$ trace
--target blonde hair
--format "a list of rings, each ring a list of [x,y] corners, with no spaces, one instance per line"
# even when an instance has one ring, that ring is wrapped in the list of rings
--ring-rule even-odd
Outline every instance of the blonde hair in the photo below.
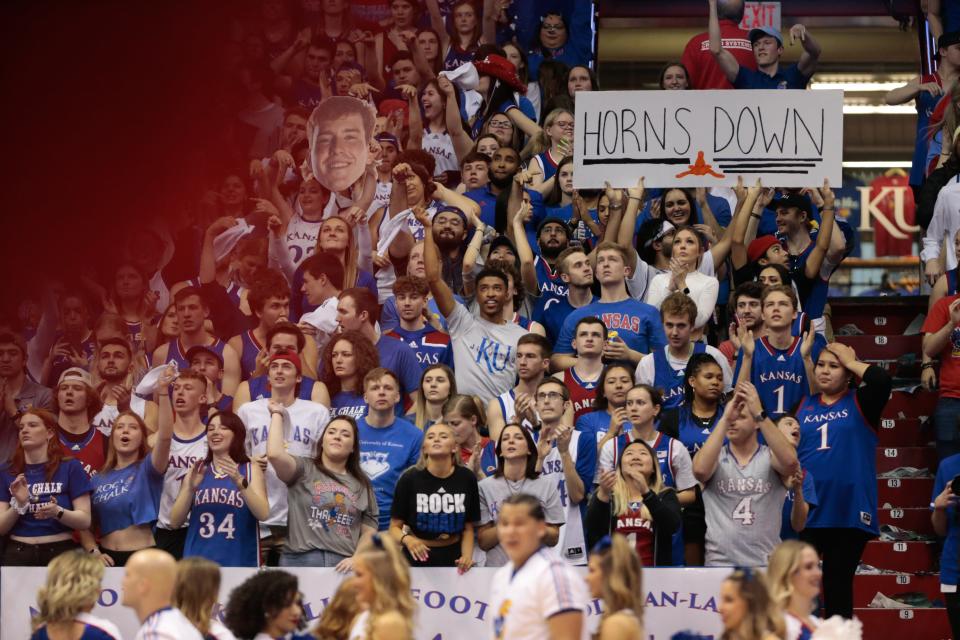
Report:
[[[792,577],[800,567],[802,554],[805,549],[815,550],[812,546],[804,542],[792,539],[784,541],[777,546],[769,558],[767,573],[771,597],[776,605],[784,609],[786,608],[794,592]]]
[[[44,624],[73,622],[77,614],[88,611],[94,607],[100,595],[104,566],[99,557],[80,550],[71,550],[63,553],[54,558],[48,566],[46,582],[39,590],[37,595],[38,613],[33,620],[34,630]]]
[[[562,108],[555,108],[547,114],[543,121],[543,125],[524,147],[520,154],[522,160],[527,160],[550,149],[553,144],[545,130],[552,126],[557,118],[563,114],[573,115],[568,109]]]
[[[177,562],[177,572],[174,588],[173,603],[196,628],[205,636],[209,633],[213,607],[218,598],[221,581],[220,569],[218,563],[199,557],[188,557]]]
[[[316,638],[320,640],[344,640],[348,637],[352,624],[360,610],[360,606],[357,600],[357,586],[354,578],[348,578],[342,582],[333,596],[323,611],[321,616],[311,633]]]
[[[726,580],[737,585],[740,597],[746,601],[746,613],[738,628],[734,631],[725,631],[720,640],[733,640],[737,638],[752,638],[761,639],[771,632],[778,638],[783,638],[785,634],[785,622],[781,611],[770,595],[765,577],[762,571],[751,569],[736,569]]]
[[[410,591],[411,587],[409,566],[398,545],[388,534],[375,534],[359,545],[355,555],[369,570],[372,580],[374,598],[369,607],[370,614],[366,631],[366,637],[371,637],[374,621],[381,616],[395,611],[407,622],[408,630],[406,637],[412,637],[412,623],[416,605]]]
[[[630,511],[631,494],[621,467],[622,453],[621,460],[617,460],[616,467],[617,473],[612,495],[612,511],[617,517],[627,515]],[[651,447],[641,440],[634,440],[623,449],[624,453],[628,447],[635,445],[643,445],[652,458],[653,473],[654,479],[648,482],[649,489],[658,495],[664,488],[662,475],[656,454]],[[640,517],[646,520],[652,520],[652,516],[645,504],[641,502]]]
[[[622,610],[631,610],[641,624],[643,614],[642,565],[634,547],[623,534],[611,534],[611,545],[592,554],[598,559],[603,577],[602,597],[604,608],[600,624],[610,616]]]
[[[426,469],[429,458],[424,451],[426,444],[426,435],[430,430],[438,427],[442,427],[448,429],[453,437],[454,443],[456,443],[455,438],[455,433],[452,427],[441,421],[437,421],[424,430],[423,444],[421,446],[420,456],[415,466],[418,469]],[[459,444],[451,455],[451,460],[454,467],[461,464],[461,460],[459,452]]]
[[[332,220],[338,220],[344,223],[347,228],[347,245],[344,252],[343,269],[344,274],[343,285],[343,290],[355,287],[356,285],[359,267],[359,254],[354,229],[352,225],[343,217],[339,215],[333,215],[321,221],[321,227]],[[320,244],[320,235],[318,230],[318,235],[316,245],[316,252],[322,251]]]

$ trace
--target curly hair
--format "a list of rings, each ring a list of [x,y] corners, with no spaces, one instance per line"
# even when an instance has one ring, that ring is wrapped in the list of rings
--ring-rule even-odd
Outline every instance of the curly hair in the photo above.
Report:
[[[358,331],[346,331],[341,334],[330,339],[324,348],[322,356],[323,375],[322,380],[328,388],[331,397],[344,390],[340,378],[334,373],[332,361],[333,352],[336,345],[341,342],[346,341],[352,346],[356,369],[355,373],[356,387],[352,391],[362,393],[362,381],[369,371],[379,366],[379,353],[375,346],[368,338]]]
[[[33,620],[34,630],[44,624],[68,622],[73,620],[78,613],[89,611],[95,605],[100,594],[104,565],[98,557],[77,549],[60,554],[49,563],[45,585],[38,590],[37,601],[39,612]]]
[[[253,638],[264,629],[269,619],[275,616],[283,609],[294,603],[298,597],[298,578],[283,570],[265,570],[253,575],[231,591],[224,613],[224,624],[239,638]]]

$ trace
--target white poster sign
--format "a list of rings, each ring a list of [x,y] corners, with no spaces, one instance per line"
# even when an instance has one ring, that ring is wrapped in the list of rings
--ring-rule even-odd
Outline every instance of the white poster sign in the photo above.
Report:
[[[416,616],[417,640],[483,639],[492,637],[492,613],[488,606],[489,586],[494,569],[476,568],[461,576],[455,569],[412,569],[413,595],[419,604]],[[720,585],[730,569],[644,569],[643,582],[645,593],[644,626],[649,640],[665,640],[681,629],[718,637],[722,627],[717,610]],[[30,617],[36,611],[35,594],[45,581],[46,568],[3,567],[0,571],[0,640],[21,640],[30,636]],[[309,626],[313,625],[336,590],[343,577],[331,569],[287,569],[299,577],[300,589],[304,595],[304,612]],[[117,624],[125,638],[133,638],[139,626],[133,611],[121,605],[122,568],[107,568],[100,600],[92,613],[110,620]],[[251,569],[223,569],[219,614],[231,591],[252,573]],[[597,600],[590,603],[589,623],[594,627],[602,610]],[[585,567],[578,570],[585,575]]]
[[[714,91],[620,91],[582,92],[577,95],[574,140],[575,188],[601,188],[605,181],[618,188],[632,187],[642,175],[648,187],[702,187],[735,185],[740,175],[748,185],[760,178],[766,186],[801,187],[821,185],[826,178],[836,186],[842,183],[843,91],[760,90]]]
[[[744,15],[739,25],[742,29],[749,30],[754,28],[767,27],[772,27],[778,31],[781,30],[781,2],[759,2],[749,1],[744,3]]]

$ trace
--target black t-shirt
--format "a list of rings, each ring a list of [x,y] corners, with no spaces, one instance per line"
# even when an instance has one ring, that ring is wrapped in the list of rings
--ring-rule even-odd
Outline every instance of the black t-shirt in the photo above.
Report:
[[[396,486],[391,509],[391,517],[401,519],[408,525],[415,536],[424,540],[433,540],[462,533],[467,522],[477,524],[480,519],[480,509],[478,483],[474,473],[462,466],[456,466],[453,474],[446,478],[438,478],[425,469],[411,468],[402,475]]]

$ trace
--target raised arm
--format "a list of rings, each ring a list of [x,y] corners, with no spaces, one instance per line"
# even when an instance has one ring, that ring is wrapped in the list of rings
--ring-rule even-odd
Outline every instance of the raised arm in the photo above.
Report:
[[[287,452],[283,429],[283,423],[285,410],[282,404],[271,400],[268,404],[270,416],[267,445],[267,459],[275,470],[279,479],[288,485],[296,479],[296,459]]]
[[[539,295],[540,290],[534,262],[535,258],[526,234],[525,225],[530,214],[529,200],[524,199],[520,205],[520,209],[512,218],[512,232],[520,263],[520,270],[525,290],[531,295]]]
[[[721,35],[717,7],[717,0],[708,0],[709,8],[709,20],[708,29],[710,41],[710,50],[729,82],[733,83],[736,79],[739,72],[739,64],[734,56],[722,47]]]
[[[761,433],[771,451],[773,468],[785,479],[800,471],[800,465],[795,448],[780,431],[768,416],[758,422]],[[747,410],[755,417],[760,415],[763,411],[763,407],[756,389],[752,383],[745,381],[738,383],[734,400],[739,396],[743,401]]]
[[[473,141],[463,126],[456,94],[456,89],[449,79],[441,75],[438,79],[438,86],[445,96],[446,100],[445,115],[445,122],[448,133],[452,140],[458,161],[467,155],[473,147]]]
[[[816,70],[817,64],[822,50],[820,45],[806,29],[805,25],[799,24],[794,24],[790,30],[790,37],[791,45],[799,39],[803,50],[797,63],[798,69],[804,76],[809,77],[813,75]]]
[[[944,32],[942,17],[942,0],[927,0],[927,20],[930,26],[931,35],[937,40]]]
[[[402,85],[397,88],[400,92],[408,101],[408,139],[406,147],[409,150],[418,150],[422,148],[423,130],[424,129],[421,114],[420,107],[418,103],[418,92],[417,88],[411,85]]]
[[[158,382],[157,392],[161,400],[160,407],[161,407],[158,430],[154,435],[151,457],[153,467],[158,474],[164,474],[168,468],[173,432],[173,414],[169,394],[169,389],[175,376],[174,366],[170,364]]]
[[[731,238],[731,256],[734,268],[738,269],[747,264],[746,240],[749,223],[754,220],[758,221],[762,214],[755,212],[755,207],[761,194],[762,188],[761,181],[758,179],[755,185],[744,191],[739,183],[737,190],[738,202],[738,207],[731,224],[733,231]]]
[[[821,211],[821,222],[816,243],[806,263],[804,275],[809,279],[817,278],[830,246],[835,222],[835,215],[834,206],[835,196],[826,179],[823,187],[820,191],[824,201],[824,205]]]
[[[743,408],[743,404],[742,400],[732,400],[726,404],[723,415],[714,428],[707,440],[692,461],[694,477],[703,484],[707,483],[715,472],[719,462],[719,458],[726,434],[728,424],[738,418]]]
[[[425,3],[429,14],[431,26],[436,33],[440,35],[440,50],[439,55],[444,55],[450,44],[450,37],[447,31],[445,22],[441,14],[437,0],[426,0]]]
[[[450,288],[441,276],[441,261],[432,233],[432,224],[428,214],[421,206],[414,210],[415,217],[424,226],[424,250],[425,276],[440,312],[446,317],[451,316],[456,307],[456,302]]]
[[[199,276],[199,280],[201,284],[214,282],[216,275],[216,260],[214,250],[214,241],[216,237],[237,223],[237,219],[230,216],[224,216],[214,221],[205,231],[200,261]]]

